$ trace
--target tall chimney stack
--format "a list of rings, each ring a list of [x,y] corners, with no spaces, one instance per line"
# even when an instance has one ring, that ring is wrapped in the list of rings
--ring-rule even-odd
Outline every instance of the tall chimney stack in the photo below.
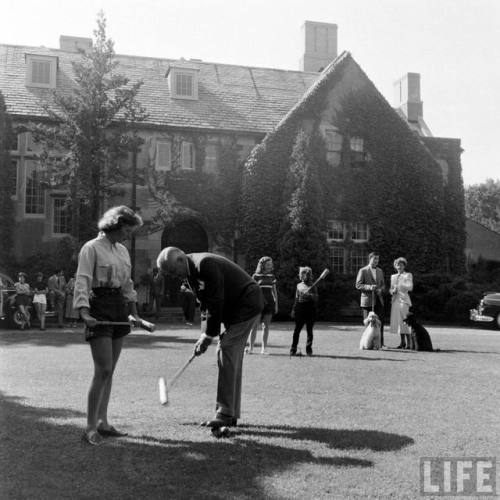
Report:
[[[337,24],[315,22],[311,21],[305,21],[302,30],[302,38],[304,41],[304,54],[300,60],[300,71],[320,72],[337,57]]]
[[[420,73],[407,73],[394,83],[394,102],[395,108],[399,111],[400,115],[404,117],[412,129],[416,131],[422,136],[433,136],[423,119],[423,103],[421,99],[420,84]]]

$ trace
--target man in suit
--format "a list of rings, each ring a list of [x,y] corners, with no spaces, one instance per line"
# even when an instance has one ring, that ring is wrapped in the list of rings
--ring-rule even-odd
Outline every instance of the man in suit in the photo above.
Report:
[[[236,425],[240,414],[240,408],[243,358],[247,339],[255,323],[259,320],[264,303],[259,285],[243,270],[229,259],[210,253],[196,253],[186,254],[176,247],[167,247],[162,250],[157,259],[157,265],[167,280],[172,279],[182,279],[199,301],[202,313],[206,314],[207,320],[202,322],[202,333],[194,349],[194,355],[200,355],[205,352],[215,337],[219,337],[217,349],[218,381],[215,418],[202,424],[214,428]],[[221,324],[224,328],[221,333]]]
[[[63,322],[64,318],[63,318],[65,298],[65,291],[66,281],[64,275],[64,271],[61,269],[57,269],[53,275],[48,278],[48,299],[53,311],[57,314],[59,328],[63,328],[64,324]]]
[[[358,271],[355,287],[361,291],[360,307],[363,313],[363,320],[367,317],[368,313],[372,310],[377,314],[381,322],[381,346],[384,346],[384,338],[383,334],[384,320],[384,302],[383,295],[385,288],[383,272],[378,266],[379,260],[379,256],[377,252],[371,252],[369,255],[369,264]]]

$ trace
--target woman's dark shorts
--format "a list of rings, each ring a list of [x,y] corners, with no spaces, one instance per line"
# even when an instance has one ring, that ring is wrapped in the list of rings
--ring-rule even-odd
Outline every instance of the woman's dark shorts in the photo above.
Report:
[[[92,290],[89,297],[90,311],[90,315],[99,321],[128,322],[128,305],[119,288],[98,288]],[[87,327],[85,338],[87,342],[99,337],[109,337],[114,339],[122,337],[130,333],[130,325],[99,325],[91,329]]]

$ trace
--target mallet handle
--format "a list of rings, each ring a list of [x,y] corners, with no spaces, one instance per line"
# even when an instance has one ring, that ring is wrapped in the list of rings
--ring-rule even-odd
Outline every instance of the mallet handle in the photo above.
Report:
[[[167,387],[167,391],[171,389],[171,388],[177,380],[182,374],[195,357],[195,356],[194,352],[193,354],[187,361],[175,374],[172,378]]]

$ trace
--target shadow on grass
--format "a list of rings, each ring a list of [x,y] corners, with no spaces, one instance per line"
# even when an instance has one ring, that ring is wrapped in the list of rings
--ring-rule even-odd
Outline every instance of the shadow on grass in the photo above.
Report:
[[[213,499],[228,498],[255,499],[272,498],[268,490],[264,491],[263,478],[282,475],[286,478],[295,467],[373,467],[373,461],[341,454],[336,456],[319,445],[320,453],[312,453],[309,441],[320,443],[331,449],[346,450],[370,449],[376,451],[396,450],[414,443],[409,437],[368,430],[359,431],[288,427],[284,426],[257,426],[241,427],[234,439],[217,440],[201,431],[179,432],[184,438],[159,439],[149,436],[132,436],[127,439],[107,439],[103,446],[96,448],[82,443],[80,439],[82,428],[64,421],[83,417],[82,413],[58,408],[41,408],[25,406],[19,398],[5,396],[0,393],[0,457],[2,469],[0,488],[5,498],[173,498],[196,498]],[[297,447],[297,439],[305,442],[303,448]]]
[[[250,426],[242,425],[241,430],[245,435],[249,435],[271,437],[283,437],[288,439],[319,442],[327,445],[331,448],[343,450],[354,450],[369,449],[373,451],[393,451],[398,450],[415,443],[411,437],[372,430],[358,429],[354,430],[342,429],[334,429],[307,427],[273,426]]]

